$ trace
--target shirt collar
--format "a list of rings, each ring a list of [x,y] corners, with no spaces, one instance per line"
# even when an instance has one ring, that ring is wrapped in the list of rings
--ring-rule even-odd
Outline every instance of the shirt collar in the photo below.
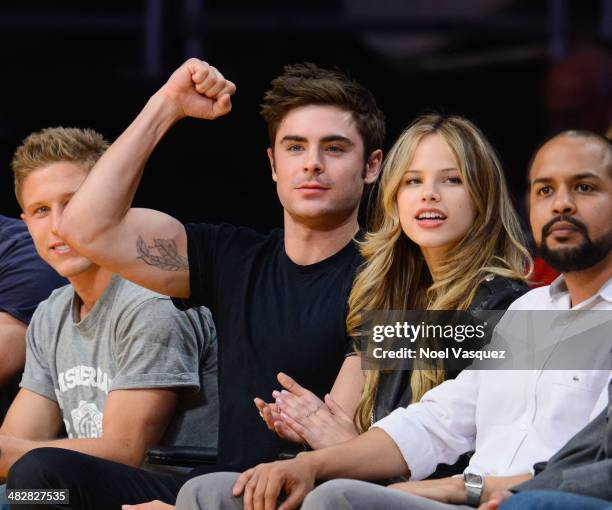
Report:
[[[549,289],[549,293],[552,300],[558,300],[565,296],[569,291],[566,284],[563,274],[559,275],[550,285]]]
[[[563,274],[562,274],[552,282],[549,288],[549,294],[552,300],[559,300],[568,294],[568,289]],[[608,302],[612,302],[612,278],[610,278],[599,290],[596,294]]]
[[[602,287],[599,292],[602,298],[609,302],[612,302],[612,278],[610,278]]]

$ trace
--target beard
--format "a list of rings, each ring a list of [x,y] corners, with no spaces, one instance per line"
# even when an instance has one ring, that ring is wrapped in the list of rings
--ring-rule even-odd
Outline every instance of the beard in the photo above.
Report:
[[[612,229],[598,239],[591,241],[586,225],[570,216],[562,215],[551,219],[542,229],[542,241],[537,247],[538,255],[549,265],[556,270],[564,273],[589,269],[607,257],[612,247]],[[577,246],[567,248],[551,249],[546,245],[546,239],[550,234],[550,229],[554,223],[561,221],[570,223],[576,227],[578,231],[582,234],[584,241]]]

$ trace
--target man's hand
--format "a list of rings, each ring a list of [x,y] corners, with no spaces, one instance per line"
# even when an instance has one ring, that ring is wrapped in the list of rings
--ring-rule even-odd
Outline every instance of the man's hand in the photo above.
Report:
[[[497,509],[501,503],[513,495],[513,493],[504,489],[503,491],[497,491],[492,494],[489,500],[481,504],[478,508],[478,510],[497,510]]]
[[[466,492],[464,478],[456,477],[449,477],[435,480],[412,481],[393,484],[388,486],[389,488],[413,494],[444,503],[455,504],[466,504]]]
[[[232,493],[237,497],[243,494],[243,502],[244,510],[262,509],[273,510],[277,508],[277,500],[282,490],[287,499],[280,505],[279,510],[292,510],[298,507],[308,493],[313,489],[315,480],[314,473],[309,464],[301,459],[299,455],[294,459],[265,464],[261,464],[242,473],[234,485]]]
[[[235,93],[237,87],[230,81],[225,79],[217,69],[203,61],[193,58],[188,60],[172,74],[166,84],[160,89],[160,93],[169,99],[175,107],[177,118],[192,117],[211,120],[229,113],[231,109],[231,101],[230,96]]]
[[[158,500],[154,500],[152,501],[135,505],[122,505],[122,510],[174,510],[176,506],[173,506]]]

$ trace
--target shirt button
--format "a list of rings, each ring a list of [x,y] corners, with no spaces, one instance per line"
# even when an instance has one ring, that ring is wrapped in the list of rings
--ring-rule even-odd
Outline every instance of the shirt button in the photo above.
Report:
[[[527,425],[525,423],[521,423],[520,425],[520,429],[524,431],[525,430],[527,429]]]

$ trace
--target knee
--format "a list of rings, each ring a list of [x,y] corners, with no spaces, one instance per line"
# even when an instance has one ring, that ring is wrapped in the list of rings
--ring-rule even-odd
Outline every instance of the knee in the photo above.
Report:
[[[58,473],[61,469],[62,464],[61,455],[62,450],[53,448],[39,448],[30,451],[24,455],[17,461],[13,465],[9,471],[7,479],[7,488],[46,488],[53,478],[54,474]]]
[[[177,497],[176,504],[176,510],[200,508],[227,508],[228,503],[231,504],[231,500],[241,501],[241,498],[235,498],[232,494],[232,488],[239,475],[238,473],[223,472],[219,472],[196,477],[191,479],[182,486]]]
[[[309,510],[322,509],[320,510],[350,508],[349,502],[346,497],[347,490],[350,490],[351,480],[344,480],[340,479],[326,482],[317,487],[306,496],[301,508],[303,510]]]

